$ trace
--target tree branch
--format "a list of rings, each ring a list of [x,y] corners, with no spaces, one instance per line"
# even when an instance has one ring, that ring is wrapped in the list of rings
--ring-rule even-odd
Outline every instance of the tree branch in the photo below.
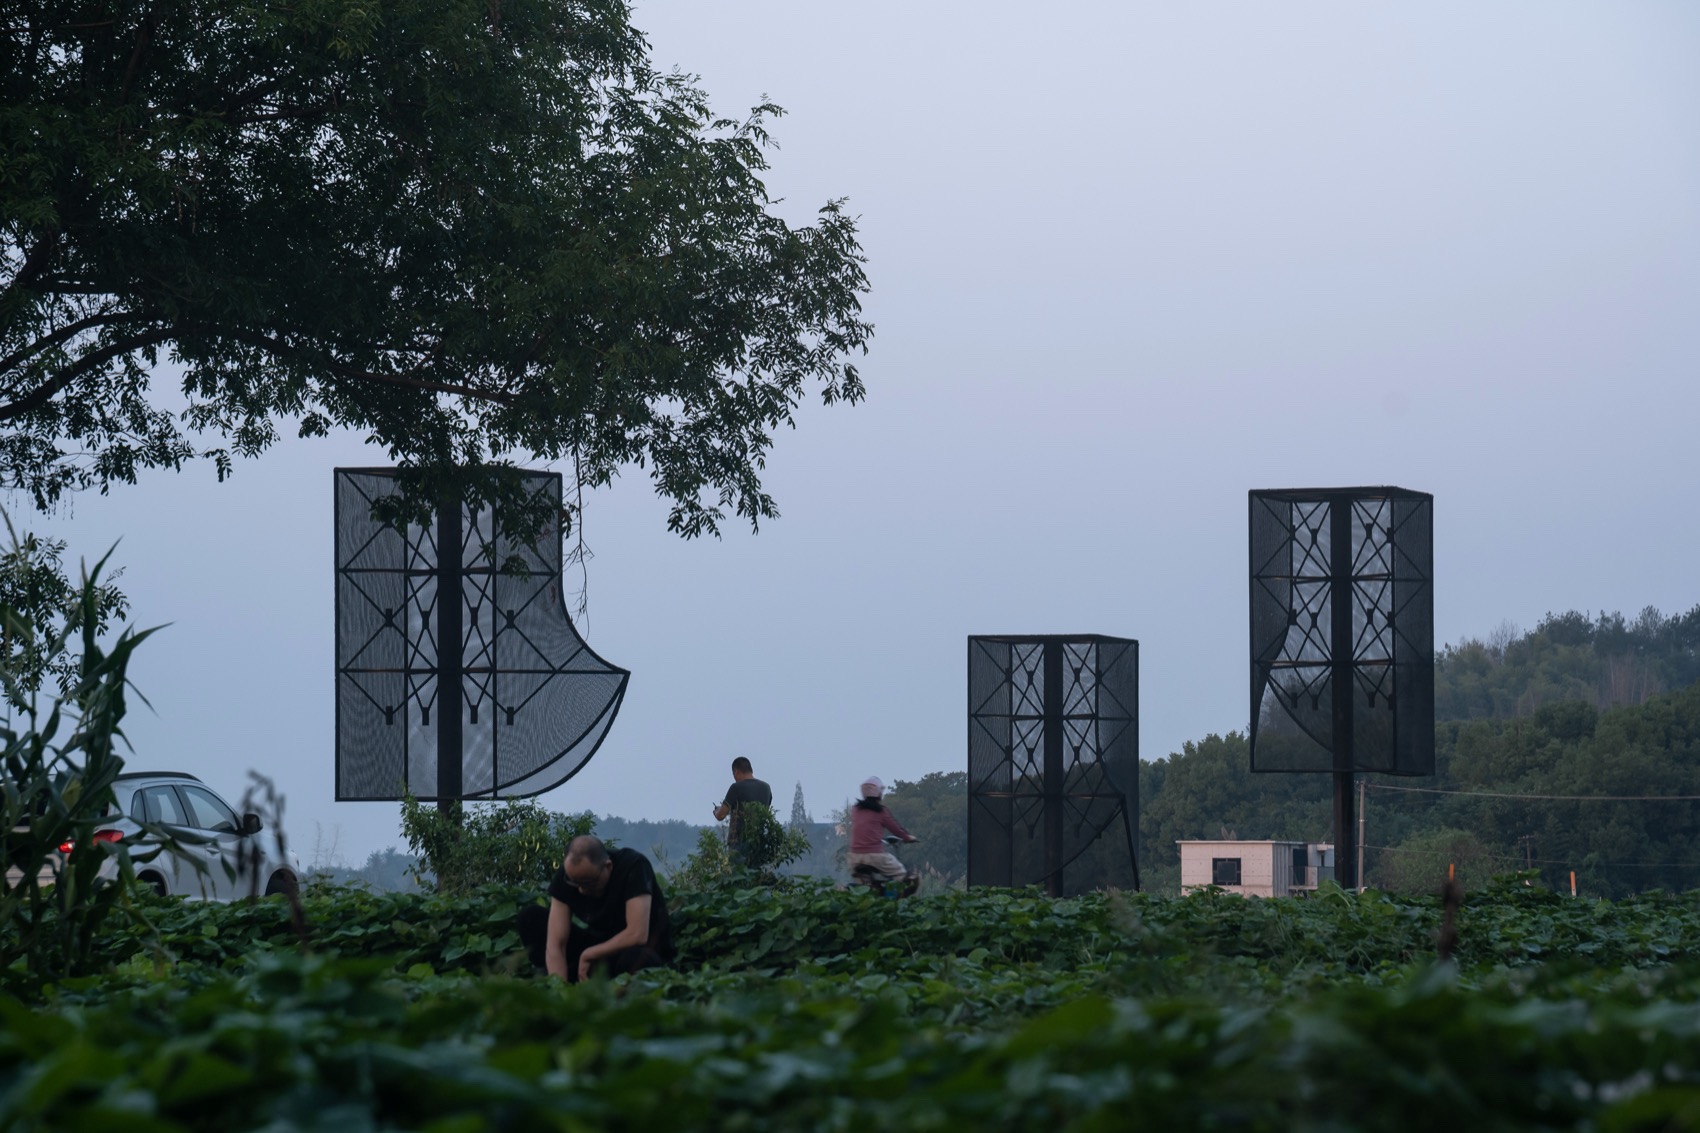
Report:
[[[57,346],[87,330],[133,320],[137,316],[127,315],[112,316],[96,315],[68,324],[43,338],[38,339],[0,360],[0,374],[4,374],[20,366],[32,355]]]
[[[120,106],[127,104],[131,87],[153,38],[155,27],[153,9],[151,4],[145,9],[134,49],[127,65],[122,82],[118,100]]]
[[[16,276],[6,285],[5,292],[7,296],[28,288],[46,269],[53,255],[58,249],[61,233],[57,229],[45,235],[27,254]]]
[[[443,393],[509,406],[519,405],[519,398],[511,394],[464,385],[426,380],[402,374],[388,374],[358,368],[326,358],[320,352],[297,347],[262,334],[232,328],[221,332],[234,340],[257,346],[280,356],[292,356],[314,362],[336,377]]]
[[[129,337],[86,355],[57,373],[54,377],[23,396],[0,406],[0,423],[12,420],[40,408],[75,380],[114,359],[149,346],[158,345],[174,337],[174,332],[166,327],[156,331]]]

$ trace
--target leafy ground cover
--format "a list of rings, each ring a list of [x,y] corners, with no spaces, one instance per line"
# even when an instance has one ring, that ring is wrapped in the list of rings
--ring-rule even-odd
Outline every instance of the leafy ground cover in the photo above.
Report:
[[[897,902],[810,886],[680,894],[676,902],[682,955],[674,969],[573,988],[531,974],[520,959],[511,921],[526,892],[493,891],[462,897],[332,890],[305,897],[306,945],[281,897],[221,908],[160,901],[145,907],[155,931],[114,932],[102,974],[35,988],[14,971],[14,996],[0,998],[0,1129],[373,1129],[637,1129],[1060,1128],[1428,1129],[1680,1129],[1700,1126],[1700,899],[1657,894],[1618,903],[1576,901],[1515,884],[1472,895],[1456,913],[1453,961],[1434,960],[1441,903],[1334,892],[1312,901],[1098,895],[1056,902],[1033,894],[974,890]]]

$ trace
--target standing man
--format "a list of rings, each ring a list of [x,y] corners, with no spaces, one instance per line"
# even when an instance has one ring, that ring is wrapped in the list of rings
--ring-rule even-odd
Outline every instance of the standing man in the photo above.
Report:
[[[550,900],[548,910],[530,904],[519,912],[519,934],[534,965],[572,984],[586,979],[599,967],[613,976],[667,964],[675,955],[665,898],[650,862],[639,852],[625,847],[610,851],[599,838],[587,834],[572,839],[548,890]]]
[[[739,756],[732,763],[733,781],[722,802],[715,807],[713,812],[717,821],[730,819],[727,841],[736,858],[743,840],[742,806],[747,803],[757,803],[772,808],[772,791],[767,783],[754,777],[752,764],[748,758]]]

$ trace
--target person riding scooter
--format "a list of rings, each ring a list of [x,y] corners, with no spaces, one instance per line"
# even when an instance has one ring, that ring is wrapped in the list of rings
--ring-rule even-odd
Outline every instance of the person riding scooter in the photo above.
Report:
[[[883,804],[884,784],[878,777],[869,777],[860,786],[861,797],[851,809],[851,834],[848,858],[853,876],[866,879],[880,889],[892,883],[902,883],[904,893],[912,893],[918,885],[918,876],[907,868],[883,843],[886,831],[907,844],[917,841],[895,818]]]

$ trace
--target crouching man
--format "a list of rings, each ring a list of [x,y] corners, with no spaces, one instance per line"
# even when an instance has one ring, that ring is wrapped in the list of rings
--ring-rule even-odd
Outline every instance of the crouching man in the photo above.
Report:
[[[614,976],[668,963],[675,956],[665,899],[650,861],[638,851],[626,848],[609,851],[599,838],[588,835],[573,838],[548,889],[549,907],[526,906],[519,913],[519,935],[534,965],[574,984],[598,969]]]

